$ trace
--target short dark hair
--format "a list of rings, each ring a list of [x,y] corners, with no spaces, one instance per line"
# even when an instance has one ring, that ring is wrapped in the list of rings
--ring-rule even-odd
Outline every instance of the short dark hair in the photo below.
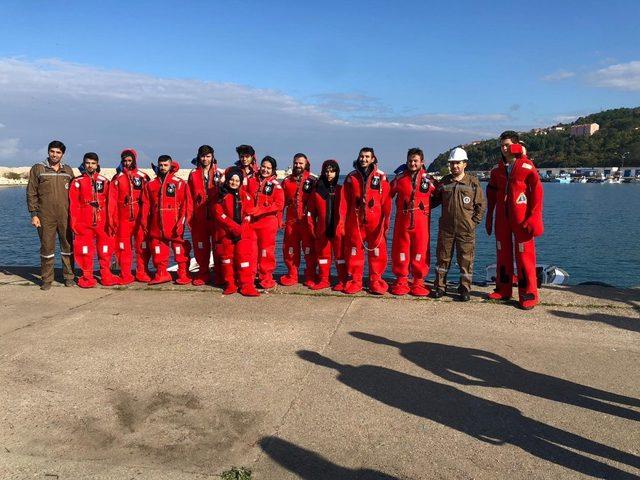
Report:
[[[296,153],[293,157],[293,159],[294,161],[298,159],[299,158],[303,158],[308,161],[308,157],[303,153]]]
[[[243,144],[236,147],[236,151],[239,156],[247,155],[254,156],[255,156],[255,152],[254,148],[250,145]]]
[[[51,150],[52,148],[56,148],[61,150],[63,154],[66,152],[66,147],[64,143],[60,141],[56,140],[52,140],[48,145],[47,151]]]
[[[173,161],[171,156],[169,155],[164,154],[159,156],[157,161],[159,165],[159,163],[168,161],[171,162]]]
[[[359,152],[359,154],[364,153],[371,153],[375,158],[375,153],[373,148],[371,147],[362,147]]]
[[[424,155],[423,151],[419,148],[417,147],[413,147],[415,148],[410,148],[407,153],[407,162],[412,156],[416,155],[420,156],[422,162],[423,160],[424,162]]]
[[[84,154],[83,158],[83,162],[88,159],[93,160],[97,162],[99,162],[99,158],[96,152],[88,152]]]
[[[198,148],[197,156],[198,158],[209,154],[213,155],[214,153],[214,149],[209,145],[203,145]]]
[[[519,143],[520,139],[519,135],[516,131],[510,130],[508,130],[503,132],[500,136],[500,140],[501,142],[506,139],[510,139],[515,143]]]

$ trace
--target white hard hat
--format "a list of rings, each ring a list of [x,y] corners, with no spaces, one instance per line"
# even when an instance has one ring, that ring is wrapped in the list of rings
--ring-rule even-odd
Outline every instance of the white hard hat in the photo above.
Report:
[[[450,154],[448,160],[450,162],[468,161],[467,153],[466,152],[463,148],[457,147],[450,152]]]

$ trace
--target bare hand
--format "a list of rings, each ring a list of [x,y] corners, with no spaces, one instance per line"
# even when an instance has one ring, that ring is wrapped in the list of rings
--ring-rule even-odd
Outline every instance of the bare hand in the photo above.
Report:
[[[36,228],[40,228],[41,226],[41,222],[38,216],[35,216],[31,218],[31,224]]]

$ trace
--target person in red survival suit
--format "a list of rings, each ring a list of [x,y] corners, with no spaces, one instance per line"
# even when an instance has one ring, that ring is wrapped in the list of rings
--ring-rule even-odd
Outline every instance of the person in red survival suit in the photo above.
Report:
[[[129,284],[136,280],[144,283],[151,281],[148,265],[150,258],[150,249],[148,242],[140,225],[141,217],[141,199],[144,186],[150,181],[147,174],[137,169],[137,153],[132,147],[121,151],[121,162],[110,184],[108,208],[109,214],[109,220],[115,232],[116,254],[121,271],[120,280],[123,285]],[[134,248],[136,253],[136,273],[134,278],[131,272]]]
[[[343,291],[346,283],[346,266],[343,248],[344,224],[341,220],[339,206],[341,199],[342,186],[338,184],[340,171],[340,167],[336,160],[331,159],[325,161],[322,165],[321,173],[313,188],[308,204],[307,218],[310,232],[314,240],[314,246],[317,259],[317,281],[308,287],[313,290],[320,290],[330,287],[330,272],[332,257],[332,251],[339,279],[332,289],[336,291]]]
[[[167,270],[171,246],[174,253],[174,258],[178,265],[178,275],[175,283],[182,284],[192,283],[188,272],[190,244],[183,236],[186,222],[190,212],[190,201],[187,183],[175,175],[179,169],[179,164],[173,161],[169,155],[160,155],[155,169],[158,176],[149,182],[143,190],[142,205],[142,227],[150,239],[153,261],[156,271],[154,278],[149,283],[150,285],[165,283],[172,280],[171,275]]]
[[[355,169],[346,177],[343,188],[343,200],[340,204],[340,216],[345,219],[345,252],[347,271],[350,278],[345,286],[344,293],[353,294],[362,290],[362,280],[364,268],[364,256],[365,242],[368,253],[370,293],[382,295],[388,290],[388,285],[382,278],[387,262],[386,233],[389,227],[391,206],[390,189],[385,173],[377,168],[377,160],[373,148],[365,147],[360,150],[358,159],[354,163]]]
[[[218,170],[213,148],[207,144],[199,147],[194,163],[198,166],[190,172],[188,179],[190,202],[192,208],[189,220],[189,226],[191,231],[195,258],[199,266],[199,270],[192,283],[197,286],[205,285],[210,279],[209,270],[210,258],[215,246],[215,225],[212,204],[215,200],[217,190],[221,174]]]
[[[254,196],[259,186],[258,174],[259,170],[257,163],[256,154],[254,148],[250,145],[243,145],[236,147],[238,158],[234,165],[241,169],[243,176],[243,188],[247,194]]]
[[[225,285],[223,292],[226,295],[235,293],[239,290],[243,296],[260,296],[254,284],[255,274],[254,256],[255,246],[255,237],[251,224],[251,215],[247,212],[254,211],[253,198],[244,190],[242,170],[236,166],[232,166],[225,171],[224,183],[220,190],[217,202],[215,206],[215,219],[217,223],[218,245],[219,252],[218,256],[221,260],[221,267]]]
[[[267,289],[276,285],[273,275],[276,265],[275,249],[277,231],[280,225],[282,210],[284,206],[284,193],[282,187],[276,179],[277,162],[272,156],[267,156],[262,159],[258,178],[259,184],[257,191],[253,194],[254,204],[250,212],[252,220],[252,228],[256,236],[258,256],[257,263],[258,280],[261,287]]]
[[[310,172],[310,163],[306,155],[298,152],[293,158],[292,173],[284,179],[282,183],[285,199],[285,227],[283,243],[283,252],[284,262],[288,272],[280,278],[280,283],[285,286],[290,286],[298,283],[298,273],[301,257],[301,250],[304,251],[305,263],[305,286],[311,286],[315,281],[314,269],[316,262],[313,241],[306,218],[308,201],[316,178]]]
[[[406,170],[398,174],[391,184],[391,198],[395,197],[396,212],[392,245],[392,270],[396,278],[396,282],[391,288],[391,293],[395,295],[404,295],[408,293],[415,296],[426,296],[430,295],[430,290],[424,283],[424,279],[428,274],[430,265],[429,250],[430,226],[430,209],[431,197],[435,189],[424,167],[424,155],[422,150],[418,148],[410,148],[407,154]],[[411,287],[408,282],[408,276],[411,271],[412,278]]]
[[[121,280],[110,271],[110,261],[113,254],[113,229],[109,223],[108,208],[108,201],[110,184],[106,177],[99,174],[100,169],[98,155],[93,152],[88,152],[84,156],[80,175],[71,182],[69,190],[71,228],[75,236],[74,241],[74,247],[75,257],[83,273],[77,284],[83,288],[92,288],[97,284],[93,274],[93,262],[95,247],[97,246],[101,280],[101,284],[105,286],[119,285]]]
[[[502,160],[492,169],[487,189],[488,211],[486,221],[487,234],[491,235],[495,210],[495,230],[497,254],[496,289],[488,298],[496,300],[510,299],[512,292],[513,262],[513,252],[515,243],[515,257],[518,273],[519,306],[524,309],[532,309],[539,301],[537,285],[535,243],[534,238],[541,235],[544,230],[542,216],[543,190],[536,167],[527,157],[519,141],[519,135],[513,131],[506,131],[500,135]]]

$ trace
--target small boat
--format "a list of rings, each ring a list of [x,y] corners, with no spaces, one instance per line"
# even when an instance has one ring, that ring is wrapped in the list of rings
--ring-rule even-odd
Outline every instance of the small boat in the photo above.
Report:
[[[621,178],[619,177],[609,177],[605,179],[603,183],[608,184],[621,184]]]
[[[536,271],[538,286],[545,285],[564,285],[568,284],[570,275],[564,270],[553,265],[543,264],[536,264]],[[496,264],[492,264],[486,267],[486,284],[494,284],[497,276],[496,269],[497,268]],[[514,278],[514,285],[517,284],[517,278]],[[514,272],[518,271],[514,264]]]
[[[562,173],[555,177],[554,182],[557,183],[566,184],[570,184],[571,182],[571,175],[567,173]]]

